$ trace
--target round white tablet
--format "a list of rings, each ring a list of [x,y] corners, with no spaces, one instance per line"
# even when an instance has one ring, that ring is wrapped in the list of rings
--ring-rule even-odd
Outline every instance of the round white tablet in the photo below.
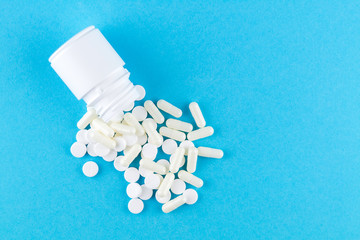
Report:
[[[156,146],[152,144],[148,143],[144,145],[142,149],[142,156],[145,158],[150,160],[154,160],[156,157],[158,151]]]
[[[146,134],[143,135],[139,136],[138,135],[138,139],[137,143],[141,145],[143,145],[147,142],[148,138]]]
[[[135,107],[132,111],[132,113],[139,122],[145,120],[147,116],[147,112],[145,108],[142,106],[139,106]]]
[[[144,182],[146,186],[152,189],[157,189],[159,186],[161,182],[160,175],[155,174],[151,174],[147,176],[146,175]]]
[[[131,199],[128,204],[128,208],[130,212],[134,214],[138,214],[138,213],[142,212],[143,208],[144,208],[144,204],[143,201],[137,198],[133,198],[135,199]]]
[[[162,147],[163,152],[169,155],[173,154],[178,146],[175,140],[171,139],[167,139],[163,142]]]
[[[179,195],[177,194],[182,194],[185,190],[186,189],[186,185],[184,181],[180,179],[175,179],[172,184],[171,188],[170,188],[173,193]]]
[[[169,167],[170,165],[169,161],[164,159],[161,159],[157,161],[157,163],[165,167],[166,168],[166,172],[167,172],[169,171]]]
[[[139,198],[143,200],[147,200],[151,198],[153,194],[153,190],[145,186],[145,184],[143,184],[142,186],[141,184],[142,192]]]
[[[142,193],[142,187],[137,183],[131,183],[127,186],[126,191],[127,195],[131,198],[135,198],[139,197]]]
[[[110,153],[110,148],[107,147],[100,143],[96,143],[94,149],[94,150],[97,155],[102,157]]]
[[[98,165],[96,163],[92,161],[89,161],[87,162],[83,165],[82,170],[85,176],[89,177],[93,177],[98,173],[99,169]]]
[[[76,138],[77,142],[83,143],[84,144],[88,144],[89,142],[87,135],[88,131],[88,130],[83,129],[79,131],[78,131],[76,135]]]
[[[146,92],[144,88],[144,87],[141,86],[141,85],[137,85],[134,87],[135,89],[139,94],[139,97],[135,100],[139,100],[138,101],[143,99],[145,96]]]
[[[171,195],[170,191],[167,191],[165,196],[161,197],[159,196],[158,191],[157,191],[155,195],[156,200],[160,203],[164,203],[163,204],[167,202],[171,199]]]
[[[109,153],[107,155],[103,156],[103,159],[108,162],[115,161],[113,160],[117,157],[117,153],[116,151],[111,149]]]
[[[186,203],[189,204],[193,204],[198,200],[198,196],[197,192],[193,189],[186,189],[183,194],[185,197]]]
[[[153,174],[153,172],[152,171],[140,166],[139,168],[139,172],[142,177],[146,177],[151,174]]]
[[[125,134],[127,135],[123,135],[123,139],[124,138],[126,142],[126,146],[132,146],[137,143],[138,139],[138,137],[134,134]]]
[[[123,151],[126,147],[126,142],[124,138],[119,136],[120,137],[115,137],[114,139],[116,143],[115,149],[118,153],[119,152]]]
[[[153,126],[156,130],[157,128],[157,124],[155,120],[151,118],[146,118],[143,123],[146,122],[150,122]]]
[[[78,142],[74,142],[76,143],[73,143],[70,149],[71,154],[75,157],[79,158],[83,157],[86,153],[87,149],[85,145],[85,144]]]
[[[116,170],[120,171],[124,171],[128,168],[125,166],[121,165],[121,159],[125,156],[119,156],[115,158],[114,162],[114,166]]]
[[[98,156],[97,155],[95,151],[95,145],[97,144],[93,143],[89,143],[87,146],[87,152],[90,156],[94,157]]]
[[[184,167],[185,161],[185,157],[183,157],[180,164],[180,169],[183,165]],[[173,160],[173,156],[175,155],[171,155],[170,158],[169,162],[170,160],[170,164],[171,164]]]
[[[124,177],[127,182],[135,182],[139,179],[140,175],[138,170],[136,168],[132,167],[125,169]]]
[[[134,102],[130,102],[124,107],[124,111],[131,111],[134,107],[135,103],[134,105]]]
[[[179,146],[184,148],[185,150],[185,154],[186,156],[189,148],[190,147],[194,147],[194,143],[188,140],[184,140],[186,141],[181,142]]]

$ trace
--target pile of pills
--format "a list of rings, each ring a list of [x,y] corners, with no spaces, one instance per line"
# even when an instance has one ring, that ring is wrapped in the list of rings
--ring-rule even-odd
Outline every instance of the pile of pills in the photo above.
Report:
[[[214,128],[207,126],[199,105],[195,102],[190,103],[189,108],[196,124],[197,129],[190,123],[179,120],[182,115],[182,110],[164,100],[159,100],[156,104],[148,99],[143,106],[137,106],[126,113],[120,113],[108,122],[104,122],[91,107],[87,112],[77,123],[77,127],[80,129],[76,135],[76,142],[72,145],[70,150],[73,156],[78,158],[83,157],[86,153],[94,157],[101,157],[108,162],[113,162],[115,169],[124,173],[124,178],[129,183],[126,189],[126,193],[131,199],[128,204],[129,211],[135,214],[140,213],[144,207],[143,201],[150,199],[154,194],[156,200],[162,204],[162,212],[168,213],[185,204],[194,204],[198,198],[197,192],[192,188],[187,189],[187,185],[200,189],[203,185],[203,180],[194,174],[196,170],[198,156],[210,158],[223,158],[223,150],[207,147],[195,147],[193,141],[214,135]],[[85,176],[92,177],[98,173],[99,167],[95,162],[89,161],[84,164],[82,169]],[[141,96],[136,100],[142,100],[145,96],[145,90],[140,86],[136,86]],[[169,155],[169,159],[156,159],[159,151]],[[173,117],[166,120],[162,112]],[[145,178],[142,185],[138,183],[141,177]],[[140,161],[136,161],[138,156],[142,157]],[[172,194],[179,195],[172,199]]]

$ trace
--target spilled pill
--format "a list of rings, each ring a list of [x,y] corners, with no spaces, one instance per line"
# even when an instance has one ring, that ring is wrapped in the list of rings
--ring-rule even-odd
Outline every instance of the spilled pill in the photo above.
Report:
[[[222,150],[220,149],[211,148],[207,147],[198,147],[198,156],[206,157],[211,158],[222,158],[224,154]]]
[[[189,141],[192,141],[197,140],[203,138],[209,137],[209,136],[213,135],[214,131],[214,129],[212,127],[208,126],[203,128],[202,128],[191,132],[187,134],[187,137]]]
[[[203,180],[190,173],[186,171],[182,170],[178,172],[178,177],[187,183],[188,183],[198,188],[201,188],[203,185]]]
[[[191,102],[189,106],[190,111],[195,121],[196,125],[200,128],[201,128],[205,127],[206,123],[205,119],[204,118],[201,110],[199,106],[196,102]]]
[[[159,100],[157,103],[157,107],[163,111],[177,118],[181,117],[182,116],[182,112],[181,109],[180,109],[175,106],[164,100]]]
[[[147,100],[146,102],[145,100],[144,106],[147,111],[156,122],[156,123],[161,124],[165,121],[164,117],[159,110],[151,100]]]

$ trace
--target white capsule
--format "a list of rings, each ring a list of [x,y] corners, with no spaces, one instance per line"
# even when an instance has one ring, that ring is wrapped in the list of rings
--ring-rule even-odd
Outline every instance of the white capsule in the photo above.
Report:
[[[146,122],[150,123],[153,125],[153,129],[154,127],[157,131],[157,124],[154,119],[150,118],[146,118],[143,122],[143,123]]]
[[[145,100],[144,106],[147,111],[153,118],[158,124],[162,124],[164,121],[165,120],[164,117],[152,101],[148,100],[146,102]]]
[[[159,132],[162,136],[170,138],[181,142],[185,140],[186,136],[185,133],[172,129],[165,127],[161,127],[159,131]]]
[[[171,187],[174,181],[175,177],[176,176],[172,173],[167,173],[160,185],[158,191],[158,193],[160,197],[164,197]]]
[[[169,168],[170,164],[168,160],[162,159],[161,159],[156,162],[156,163],[160,164],[166,168],[166,172],[169,172]]]
[[[98,118],[95,118],[92,122],[92,128],[93,128],[108,137],[113,137],[115,133],[113,129],[107,125],[104,121]]]
[[[124,156],[121,160],[121,165],[128,167],[134,160],[139,154],[141,151],[141,146],[138,144],[134,144]]]
[[[173,156],[172,155],[173,161],[170,162],[170,165],[169,170],[174,173],[178,172],[181,164],[182,159],[184,156],[185,151],[184,148],[180,147],[178,147],[175,152]]]
[[[169,128],[185,132],[190,132],[194,129],[193,128],[192,124],[182,121],[175,119],[168,119],[166,122],[166,126]]]
[[[196,169],[198,154],[198,149],[195,147],[190,147],[188,150],[187,166],[187,170],[189,173],[193,173],[197,170]]]
[[[151,160],[146,159],[142,159],[140,162],[140,166],[151,171],[155,172],[159,174],[164,175],[166,174],[166,167]]]
[[[126,113],[124,116],[124,121],[131,126],[135,127],[136,131],[136,135],[140,136],[144,134],[145,132],[143,128],[139,122],[137,120],[131,113]]]
[[[188,140],[184,140],[186,141],[181,142],[179,146],[184,148],[185,150],[185,155],[188,155],[188,150],[190,147],[194,147],[194,143]]]
[[[208,126],[203,128],[202,128],[191,132],[187,134],[187,136],[188,140],[192,141],[197,140],[203,138],[209,137],[209,136],[213,135],[214,131],[214,129],[212,127]]]
[[[79,129],[83,129],[87,127],[90,123],[91,122],[96,118],[98,117],[94,109],[90,108],[89,108],[87,112],[87,113],[84,114],[82,118],[78,121],[77,126]]]
[[[178,177],[184,181],[198,188],[201,188],[203,185],[203,180],[188,172],[183,170],[182,170],[178,172]]]
[[[162,137],[156,130],[151,122],[146,120],[144,121],[143,121],[142,125],[146,132],[146,134],[147,132],[149,143],[151,138],[151,143],[154,143],[156,145],[161,145],[163,141]]]
[[[88,136],[90,141],[91,140],[97,143],[100,143],[105,146],[111,149],[114,149],[116,146],[116,142],[112,139],[95,130],[92,129],[88,131]]]
[[[147,116],[147,112],[145,108],[141,106],[139,106],[135,107],[132,111],[132,113],[139,122],[145,120]]]
[[[111,123],[110,127],[116,131],[117,133],[122,134],[135,134],[136,132],[136,131],[135,127],[119,123]]]
[[[185,157],[182,157],[180,164],[179,168],[180,166],[180,168],[184,166],[185,162]],[[174,159],[175,154],[173,154],[171,155],[169,160],[170,164],[173,163],[175,158]]]
[[[180,109],[175,106],[164,100],[159,100],[157,103],[157,107],[163,111],[177,118],[181,117],[182,116],[182,112],[181,109]]]
[[[163,136],[162,136],[159,134],[156,139],[154,139],[151,137],[148,138],[148,143],[155,145],[157,148],[161,147],[162,144],[164,140],[163,141]]]
[[[206,157],[211,158],[222,158],[224,154],[222,150],[220,149],[211,148],[207,147],[198,147],[198,156]]]
[[[92,161],[89,161],[87,162],[83,165],[82,170],[85,176],[89,177],[93,177],[98,173],[99,169],[98,165],[96,163]]]
[[[206,123],[205,119],[204,118],[201,110],[199,106],[196,102],[191,102],[189,106],[190,111],[195,121],[197,126],[200,128],[201,128],[205,127]]]
[[[177,197],[166,203],[162,206],[162,210],[164,213],[168,213],[176,209],[186,203],[186,199],[185,196],[181,195]]]
[[[178,146],[175,140],[171,139],[167,139],[163,142],[162,147],[163,152],[169,155],[173,154]]]
[[[86,153],[87,149],[85,145],[85,144],[78,142],[74,142],[76,143],[73,143],[70,149],[71,154],[75,157],[79,158],[83,157]]]

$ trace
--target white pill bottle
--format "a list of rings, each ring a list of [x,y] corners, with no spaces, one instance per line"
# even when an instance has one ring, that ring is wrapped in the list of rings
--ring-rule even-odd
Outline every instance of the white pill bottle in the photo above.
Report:
[[[110,121],[113,117],[133,108],[135,100],[140,100],[144,94],[144,89],[140,86],[134,86],[129,79],[130,74],[124,67],[125,63],[97,28],[90,26],[78,33],[65,43],[49,57],[49,61],[51,66],[72,92],[76,96],[78,100],[82,99],[86,102],[87,106],[95,109],[97,114],[105,121]]]

